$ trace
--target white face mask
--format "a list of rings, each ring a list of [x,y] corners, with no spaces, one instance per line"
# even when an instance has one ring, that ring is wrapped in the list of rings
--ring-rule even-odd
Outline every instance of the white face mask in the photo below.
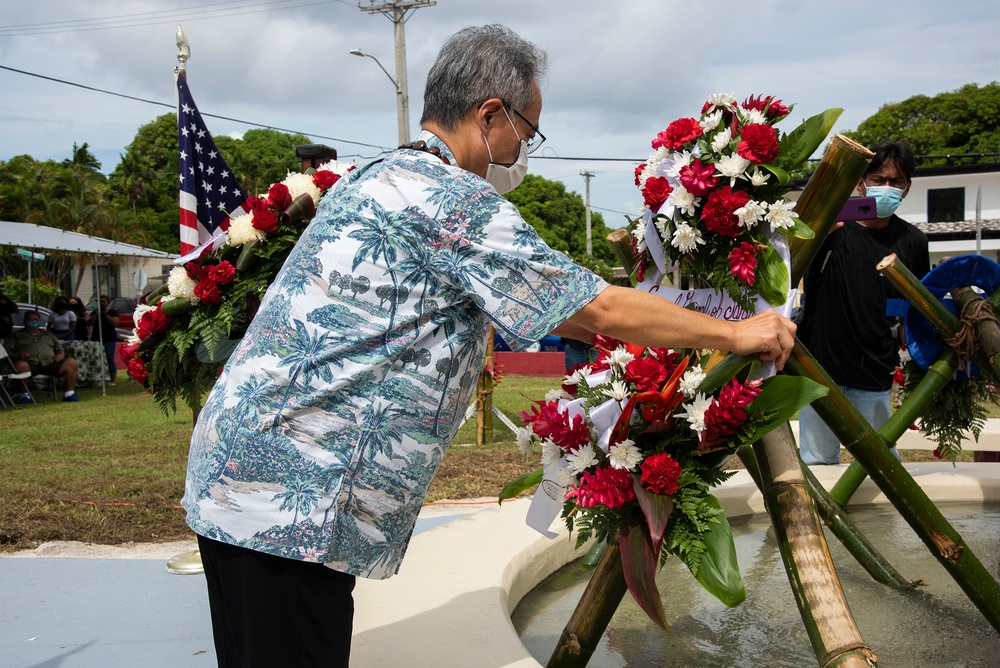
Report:
[[[508,193],[517,187],[523,180],[527,172],[528,162],[528,147],[526,141],[520,139],[520,143],[517,156],[514,162],[510,164],[497,163],[493,161],[493,156],[488,141],[483,134],[484,143],[487,147],[490,159],[485,178],[500,194]],[[516,137],[520,138],[504,108],[505,113]]]

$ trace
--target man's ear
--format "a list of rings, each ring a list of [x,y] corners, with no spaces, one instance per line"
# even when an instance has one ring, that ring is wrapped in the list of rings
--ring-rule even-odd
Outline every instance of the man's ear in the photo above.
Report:
[[[481,103],[477,111],[476,117],[481,130],[483,133],[501,120],[506,120],[503,103],[500,98],[495,97],[488,99]]]
[[[857,185],[856,190],[859,195],[864,196],[866,195],[866,190],[863,179],[860,179]]]

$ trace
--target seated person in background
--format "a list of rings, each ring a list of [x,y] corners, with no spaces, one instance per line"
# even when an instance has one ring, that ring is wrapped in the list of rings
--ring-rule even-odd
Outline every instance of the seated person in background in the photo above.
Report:
[[[40,374],[64,377],[66,389],[63,401],[74,402],[81,401],[75,392],[78,369],[76,359],[66,357],[60,342],[53,334],[40,330],[40,317],[38,311],[29,311],[24,316],[24,328],[10,335],[4,342],[4,346],[18,373],[29,371],[34,375]],[[21,403],[30,403],[31,399],[24,381],[20,381],[22,385]]]
[[[5,338],[11,334],[13,330],[14,324],[13,316],[20,311],[16,303],[0,289],[0,338]]]
[[[69,303],[66,297],[60,295],[56,297],[52,305],[52,312],[50,316],[47,328],[56,338],[62,341],[73,341],[75,336],[77,315],[69,308]]]
[[[70,297],[68,301],[69,305],[69,310],[75,314],[76,318],[76,324],[74,334],[74,340],[79,341],[89,341],[90,337],[90,333],[88,327],[86,309],[82,301],[76,297]]]
[[[107,295],[102,295],[99,300],[99,307],[91,314],[91,341],[102,341],[105,351],[111,386],[115,386],[117,369],[115,364],[116,346],[118,339],[116,328],[118,323],[118,312],[113,309],[109,309],[110,299]]]

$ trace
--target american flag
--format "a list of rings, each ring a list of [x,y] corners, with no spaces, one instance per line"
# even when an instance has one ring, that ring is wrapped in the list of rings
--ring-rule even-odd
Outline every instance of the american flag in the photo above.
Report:
[[[177,75],[178,105],[179,170],[180,192],[179,197],[180,219],[180,253],[186,255],[228,228],[229,216],[244,213],[243,205],[246,199],[237,180],[232,174],[218,150],[191,96],[184,71]]]

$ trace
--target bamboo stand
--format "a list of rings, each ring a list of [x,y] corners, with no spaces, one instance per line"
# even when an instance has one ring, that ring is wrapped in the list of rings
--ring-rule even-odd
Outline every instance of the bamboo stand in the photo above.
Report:
[[[476,417],[476,444],[480,446],[492,444],[493,440],[493,404],[492,400],[494,383],[492,374],[485,367],[492,367],[494,363],[494,329],[491,325],[490,329],[483,369],[477,382]]]

